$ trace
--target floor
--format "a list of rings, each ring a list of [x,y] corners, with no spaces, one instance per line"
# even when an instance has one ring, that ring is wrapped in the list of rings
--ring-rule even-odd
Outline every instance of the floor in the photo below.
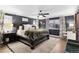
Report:
[[[55,38],[57,37],[50,37],[49,40],[47,40],[38,45],[35,49],[31,50],[30,47],[20,42],[16,42],[8,44],[8,46],[1,45],[0,48],[0,53],[14,53],[12,52],[17,53],[64,53],[64,52],[66,45],[66,40],[58,38],[59,37]],[[8,47],[9,47],[9,48],[8,49]]]

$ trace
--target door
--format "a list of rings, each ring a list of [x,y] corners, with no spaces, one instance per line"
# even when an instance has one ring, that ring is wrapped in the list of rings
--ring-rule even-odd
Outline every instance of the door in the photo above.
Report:
[[[66,27],[67,35],[67,39],[74,40],[76,40],[76,36],[75,25],[75,19],[74,15],[70,15],[72,16],[67,16],[65,17],[66,23]]]
[[[45,19],[41,19],[43,20],[39,20],[39,28],[43,28],[42,29],[46,28],[46,23]]]

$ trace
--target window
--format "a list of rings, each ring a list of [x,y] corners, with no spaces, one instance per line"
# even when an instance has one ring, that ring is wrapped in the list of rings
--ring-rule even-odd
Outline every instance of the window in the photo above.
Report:
[[[65,18],[66,22],[66,26],[67,30],[66,28],[67,31],[72,31],[74,28],[74,16],[67,16]]]
[[[13,27],[12,20],[12,16],[6,15],[4,15],[4,21],[3,30],[6,34],[6,32],[11,32]]]
[[[60,26],[59,19],[51,19],[53,20],[49,20],[49,29],[59,29],[59,24]]]

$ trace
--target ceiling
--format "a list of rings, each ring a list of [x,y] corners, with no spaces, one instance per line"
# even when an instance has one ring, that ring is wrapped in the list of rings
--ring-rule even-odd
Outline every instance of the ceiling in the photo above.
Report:
[[[39,12],[39,10],[43,10],[43,12],[46,12],[50,14],[46,17],[54,17],[58,16],[71,15],[75,13],[78,7],[77,5],[0,5],[0,9],[4,11],[6,13],[16,14],[19,15],[28,17],[37,18],[37,16]]]

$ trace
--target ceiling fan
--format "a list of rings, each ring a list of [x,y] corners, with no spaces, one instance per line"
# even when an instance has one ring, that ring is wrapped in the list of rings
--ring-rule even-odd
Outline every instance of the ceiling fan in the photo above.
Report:
[[[50,14],[42,11],[44,10],[40,10],[38,14],[40,16],[47,17],[45,16]]]

